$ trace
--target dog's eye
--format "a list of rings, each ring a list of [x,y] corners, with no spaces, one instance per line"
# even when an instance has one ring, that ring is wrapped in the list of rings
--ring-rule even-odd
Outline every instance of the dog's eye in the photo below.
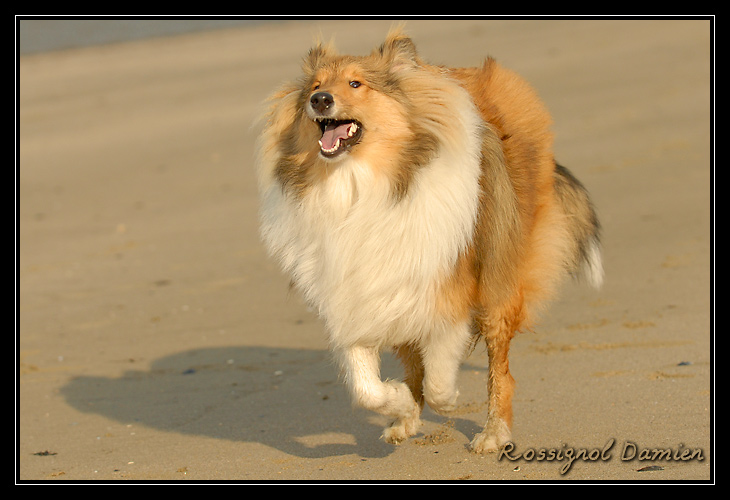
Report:
[[[361,86],[361,82],[353,80],[354,81],[350,81],[349,84],[352,88],[359,88],[357,87]]]

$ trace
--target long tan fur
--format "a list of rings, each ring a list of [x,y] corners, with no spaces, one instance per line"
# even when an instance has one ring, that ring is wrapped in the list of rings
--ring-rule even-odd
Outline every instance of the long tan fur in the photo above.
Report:
[[[458,367],[474,334],[486,340],[489,356],[489,404],[486,428],[471,441],[474,452],[494,451],[511,439],[513,379],[508,368],[510,341],[519,330],[531,327],[540,306],[553,296],[563,276],[583,273],[595,285],[602,280],[597,218],[584,187],[564,168],[554,163],[550,116],[533,90],[517,75],[488,58],[481,67],[456,69],[429,65],[420,58],[411,39],[396,30],[368,56],[341,56],[331,46],[315,45],[303,62],[303,76],[274,95],[259,145],[258,170],[262,201],[262,238],[272,254],[278,258],[295,285],[322,316],[355,403],[396,419],[383,435],[394,444],[417,432],[424,401],[437,411],[447,412],[455,405]],[[405,383],[379,379],[379,351],[393,347],[406,369]]]

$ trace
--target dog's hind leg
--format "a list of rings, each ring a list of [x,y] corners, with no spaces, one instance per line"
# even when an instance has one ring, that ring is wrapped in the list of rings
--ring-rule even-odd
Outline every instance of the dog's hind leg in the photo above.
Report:
[[[423,340],[422,354],[425,374],[423,386],[425,401],[432,409],[438,413],[448,412],[454,408],[458,396],[457,381],[460,366],[472,336],[471,321],[465,321],[455,324],[449,324],[443,329],[438,329],[432,332],[430,336]]]
[[[396,444],[410,436],[416,433],[421,423],[420,418],[421,406],[415,400],[408,386],[401,382],[390,380],[382,381],[380,377],[380,358],[378,350],[370,347],[356,346],[345,349],[341,354],[341,361],[345,374],[345,378],[354,403],[359,406],[387,416],[396,417],[395,423],[384,431],[383,438],[388,442]]]
[[[404,368],[405,373],[405,377],[404,381],[409,388],[417,404],[422,409],[424,404],[423,385],[424,371],[423,360],[420,349],[416,346],[412,344],[405,344],[395,348],[395,354],[401,362]]]

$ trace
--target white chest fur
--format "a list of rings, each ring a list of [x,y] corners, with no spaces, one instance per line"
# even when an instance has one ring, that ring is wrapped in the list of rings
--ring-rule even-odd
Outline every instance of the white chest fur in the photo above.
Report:
[[[434,305],[439,282],[453,266],[472,238],[478,205],[479,189],[479,158],[460,149],[452,154],[446,148],[435,161],[419,170],[404,199],[393,201],[391,185],[385,178],[376,176],[369,165],[350,160],[338,164],[326,181],[312,187],[300,201],[286,196],[276,184],[264,192],[262,219],[262,235],[271,252],[276,255],[299,289],[326,321],[332,342],[338,346],[396,344],[413,340],[433,327],[437,320]]]

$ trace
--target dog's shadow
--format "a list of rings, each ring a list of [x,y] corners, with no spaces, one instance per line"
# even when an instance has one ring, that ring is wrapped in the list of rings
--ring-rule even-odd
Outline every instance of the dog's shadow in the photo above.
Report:
[[[354,454],[369,458],[384,457],[393,452],[395,447],[378,439],[388,419],[353,408],[327,351],[256,347],[219,347],[182,352],[151,362],[129,360],[130,369],[118,378],[80,376],[72,379],[61,390],[69,405],[83,412],[95,413],[120,422],[146,426],[167,431],[229,440],[262,443],[293,455],[308,458]],[[383,360],[383,376],[400,377],[400,369],[393,357],[385,356]],[[470,426],[466,433],[474,430],[470,421],[458,422],[457,427]],[[436,415],[424,413],[424,419],[440,419]]]

